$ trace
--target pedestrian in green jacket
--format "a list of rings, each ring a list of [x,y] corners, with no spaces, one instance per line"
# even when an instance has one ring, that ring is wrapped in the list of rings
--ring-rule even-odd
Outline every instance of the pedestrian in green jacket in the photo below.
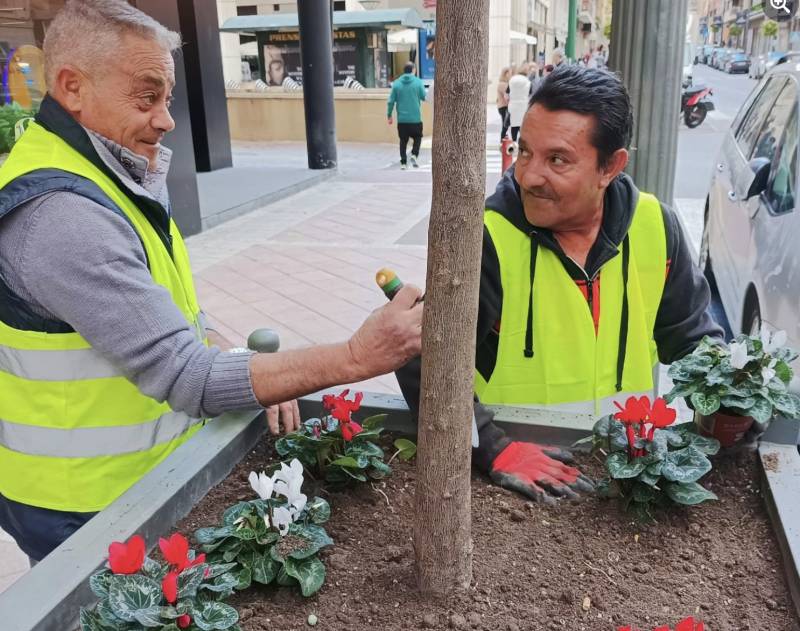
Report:
[[[415,74],[415,65],[409,61],[404,67],[404,74],[393,82],[388,102],[387,112],[388,124],[391,125],[393,121],[393,111],[396,104],[397,110],[397,126],[400,142],[401,168],[405,170],[407,166],[407,146],[409,139],[413,140],[411,156],[411,163],[413,167],[418,168],[417,159],[419,155],[423,131],[421,111],[421,103],[426,97],[426,91],[423,83]]]

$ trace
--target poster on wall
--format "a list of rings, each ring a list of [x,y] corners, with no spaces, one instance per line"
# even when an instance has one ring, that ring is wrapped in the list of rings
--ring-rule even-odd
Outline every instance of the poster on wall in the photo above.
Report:
[[[424,80],[433,80],[435,73],[435,54],[436,32],[436,23],[433,21],[424,21],[425,28],[419,30],[419,71],[420,77]]]
[[[276,32],[267,34],[264,52],[266,83],[271,86],[281,86],[288,76],[296,82],[302,85],[302,68],[299,32]],[[356,79],[357,47],[357,39],[356,32],[352,30],[335,30],[334,35],[333,49],[334,65],[334,86],[343,86],[348,77]]]

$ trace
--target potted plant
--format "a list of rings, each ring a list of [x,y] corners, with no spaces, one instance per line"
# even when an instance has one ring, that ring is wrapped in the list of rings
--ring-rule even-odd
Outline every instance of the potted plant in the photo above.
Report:
[[[741,441],[755,421],[763,428],[777,413],[793,419],[800,416],[800,398],[787,390],[794,373],[790,365],[799,354],[785,346],[786,333],[782,331],[772,334],[763,327],[759,335],[740,335],[728,346],[706,336],[692,353],[672,364],[668,373],[675,385],[665,397],[669,403],[682,396],[695,412],[695,420],[703,434],[715,437],[723,447],[730,447]]]

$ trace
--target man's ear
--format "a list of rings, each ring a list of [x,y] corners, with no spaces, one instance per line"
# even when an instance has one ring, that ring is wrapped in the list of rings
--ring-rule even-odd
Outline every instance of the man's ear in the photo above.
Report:
[[[63,107],[74,116],[82,111],[87,92],[88,83],[88,79],[85,74],[73,66],[69,65],[63,65],[57,72],[53,88],[52,95],[59,103]]]
[[[602,169],[602,177],[600,183],[600,188],[605,188],[622,172],[627,165],[629,158],[629,153],[626,149],[622,148],[616,151],[611,155],[606,164]]]

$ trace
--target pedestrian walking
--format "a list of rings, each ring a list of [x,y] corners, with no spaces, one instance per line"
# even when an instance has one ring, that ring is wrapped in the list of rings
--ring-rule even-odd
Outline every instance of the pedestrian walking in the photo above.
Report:
[[[528,104],[531,86],[531,83],[527,75],[527,65],[523,64],[519,69],[515,75],[510,78],[508,90],[509,94],[508,111],[512,140],[516,141],[523,118],[528,108]]]
[[[423,132],[423,128],[421,112],[421,104],[426,98],[426,91],[423,83],[415,74],[415,65],[409,61],[404,67],[404,74],[393,82],[388,102],[387,115],[389,125],[393,124],[393,112],[396,105],[397,109],[397,125],[400,147],[401,168],[405,170],[407,166],[407,147],[409,139],[413,140],[410,162],[413,167],[417,168]]]
[[[501,72],[498,81],[496,96],[496,104],[501,120],[501,124],[500,143],[505,138],[509,128],[508,115],[508,84],[511,73],[511,67],[504,67]]]

